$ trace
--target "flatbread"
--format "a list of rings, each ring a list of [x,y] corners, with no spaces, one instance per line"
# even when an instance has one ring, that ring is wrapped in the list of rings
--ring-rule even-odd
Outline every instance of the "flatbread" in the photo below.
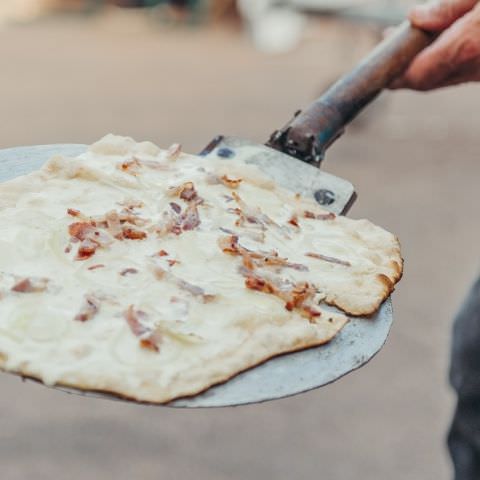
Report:
[[[276,355],[316,346],[330,341],[348,321],[348,315],[371,315],[388,297],[403,272],[398,239],[366,220],[353,220],[331,214],[312,201],[280,188],[255,166],[236,161],[184,155],[177,144],[165,151],[148,142],[138,143],[129,138],[108,135],[77,158],[53,157],[41,170],[0,185],[0,365],[3,370],[39,379],[46,384],[107,392],[138,401],[164,403],[180,397],[194,395]]]

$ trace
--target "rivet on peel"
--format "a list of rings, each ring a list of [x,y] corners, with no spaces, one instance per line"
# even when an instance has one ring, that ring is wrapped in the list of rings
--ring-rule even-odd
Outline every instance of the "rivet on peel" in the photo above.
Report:
[[[319,189],[314,193],[314,197],[317,202],[321,205],[330,205],[335,202],[336,198],[335,199],[335,194],[331,191],[327,189]]]

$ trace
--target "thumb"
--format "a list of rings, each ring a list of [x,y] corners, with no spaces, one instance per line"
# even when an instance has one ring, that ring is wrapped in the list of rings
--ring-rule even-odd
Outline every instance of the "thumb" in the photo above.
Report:
[[[433,1],[414,7],[409,14],[409,19],[414,26],[430,31],[440,31],[447,28],[477,4],[477,0],[442,0],[440,1]]]

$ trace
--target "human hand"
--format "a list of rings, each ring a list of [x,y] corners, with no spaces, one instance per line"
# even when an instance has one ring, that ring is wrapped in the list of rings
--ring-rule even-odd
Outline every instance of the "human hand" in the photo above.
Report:
[[[423,91],[467,82],[480,81],[480,3],[476,0],[441,0],[417,6],[410,12],[409,18],[413,26],[429,31],[440,33],[437,39],[417,56],[403,75],[392,83],[391,88],[406,88]]]

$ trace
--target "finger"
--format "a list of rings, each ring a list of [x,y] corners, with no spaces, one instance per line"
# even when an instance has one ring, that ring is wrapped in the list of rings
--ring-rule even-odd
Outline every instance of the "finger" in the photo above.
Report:
[[[418,90],[426,90],[439,87],[449,78],[460,72],[464,68],[469,68],[475,64],[480,55],[480,39],[477,34],[480,18],[480,7],[466,15],[455,23],[452,27],[442,33],[435,42],[420,53],[413,61],[401,79],[393,84],[392,88],[410,88]]]
[[[476,82],[480,81],[480,66],[477,65],[475,68],[459,73],[457,72],[449,76],[442,78],[435,83],[429,83],[428,86],[419,84],[414,84],[411,79],[405,76],[395,79],[389,87],[392,90],[403,89],[426,90],[432,90],[445,87],[458,85],[470,82]]]
[[[442,82],[438,87],[444,87],[448,86],[457,85],[463,83],[479,81],[480,79],[480,58],[477,61],[466,64],[462,67],[458,69],[451,75],[445,78]]]
[[[450,52],[448,47],[442,44],[438,45],[435,43],[419,54],[414,60],[403,75],[401,79],[396,83],[395,88],[408,88],[418,90],[426,90],[436,88],[444,79],[452,74],[453,66],[453,62],[450,56]]]
[[[446,79],[440,84],[435,88],[441,88],[445,87],[458,85],[471,82],[476,82],[480,80],[480,75],[477,71],[475,72],[468,72],[461,74],[457,74],[450,77]]]
[[[409,18],[414,26],[430,31],[440,31],[446,29],[476,5],[478,0],[443,0],[430,2],[414,7],[409,14]]]

